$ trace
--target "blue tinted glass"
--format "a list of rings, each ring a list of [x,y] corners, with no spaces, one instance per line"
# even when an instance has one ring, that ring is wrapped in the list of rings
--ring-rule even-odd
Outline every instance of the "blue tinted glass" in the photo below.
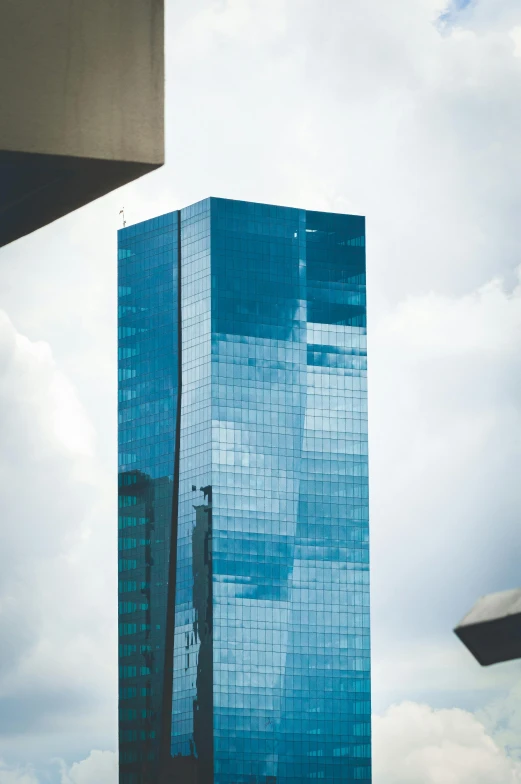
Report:
[[[175,213],[165,217],[160,229],[157,219],[120,231],[118,246],[118,443],[119,495],[118,499],[120,736],[120,781],[125,784],[140,784],[155,778],[159,758],[163,697],[167,595],[172,506],[174,455],[173,448],[176,423],[177,385],[177,217]]]
[[[125,769],[125,784],[145,782],[141,766],[150,750],[125,731],[147,734],[139,689],[148,681],[164,696],[149,698],[156,738],[163,737],[161,765],[180,780],[202,784],[288,784],[311,780],[367,783],[371,781],[365,259],[364,218],[209,198],[180,212],[181,268],[178,280],[177,213],[152,229],[149,222],[120,233],[120,306],[131,308],[120,312],[120,397],[141,389],[145,397],[170,378],[164,411],[159,417],[120,421],[121,476],[127,481],[162,483],[165,522],[160,536],[144,537],[132,523],[132,505],[146,504],[137,491],[121,489],[125,513],[119,520],[124,570],[120,577],[121,750],[137,757]],[[149,676],[143,676],[141,613],[155,613],[155,604],[174,622],[173,643],[159,633],[151,642],[167,657],[151,659]],[[164,569],[156,591],[148,588],[150,610],[139,610],[136,591],[147,554]],[[132,319],[164,329],[155,355],[151,344],[137,346]],[[143,267],[143,257],[167,253],[164,282]],[[158,472],[153,458],[163,433],[168,471]],[[147,488],[148,511],[155,521],[163,508]],[[175,593],[167,588],[169,557],[175,566]],[[173,691],[163,675],[163,661],[173,666]],[[182,384],[177,380],[177,339],[181,339]],[[120,401],[120,415],[137,408],[130,398]],[[177,480],[179,503],[171,510]],[[170,552],[170,530],[174,531],[176,547]],[[180,423],[175,419],[180,388]],[[175,453],[177,425],[180,449]],[[161,319],[155,311],[165,305]]]

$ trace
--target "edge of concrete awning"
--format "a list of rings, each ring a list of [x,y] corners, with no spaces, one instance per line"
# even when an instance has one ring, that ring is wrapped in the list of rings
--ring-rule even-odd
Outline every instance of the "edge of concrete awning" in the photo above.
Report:
[[[152,164],[19,153],[0,151],[0,177],[4,178],[4,187],[10,173],[13,179],[11,188],[5,187],[0,192],[0,248],[80,208],[122,186],[160,167],[163,164]]]
[[[0,246],[11,242],[162,166],[164,158],[164,0],[91,0],[87,3],[68,4],[65,12],[63,0],[48,0],[44,4],[31,0],[17,0],[3,8],[0,29],[0,94],[2,98],[2,121],[0,125]]]
[[[486,666],[521,658],[521,588],[486,595],[481,597],[455,628],[454,632],[481,665]]]

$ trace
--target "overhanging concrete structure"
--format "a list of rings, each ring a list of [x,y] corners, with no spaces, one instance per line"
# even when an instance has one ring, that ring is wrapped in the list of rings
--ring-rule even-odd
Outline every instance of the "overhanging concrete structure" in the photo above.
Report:
[[[521,589],[516,589],[485,596],[479,599],[472,609],[454,630],[457,635],[481,665],[485,666],[515,659],[521,658]]]
[[[164,0],[0,0],[0,247],[42,226],[162,165],[164,161]]]

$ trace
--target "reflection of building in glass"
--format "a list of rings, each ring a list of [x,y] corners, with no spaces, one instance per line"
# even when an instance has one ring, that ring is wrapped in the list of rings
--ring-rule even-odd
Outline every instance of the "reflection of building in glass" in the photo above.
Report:
[[[300,784],[305,781],[370,783],[370,700],[365,265],[365,223],[363,218],[209,198],[191,207],[124,229],[119,234],[119,353],[120,597],[120,784],[175,781],[190,784]]]
[[[125,770],[139,771],[138,782],[152,782],[156,781],[153,763],[157,759],[160,735],[164,674],[166,597],[164,588],[168,581],[168,552],[171,527],[172,489],[172,477],[162,477],[155,480],[138,470],[119,473],[119,620],[120,700],[120,739],[122,780],[126,780]]]

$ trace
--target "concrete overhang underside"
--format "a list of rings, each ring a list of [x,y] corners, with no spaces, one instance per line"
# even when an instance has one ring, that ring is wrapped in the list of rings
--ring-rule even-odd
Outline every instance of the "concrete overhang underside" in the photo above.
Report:
[[[485,596],[479,599],[472,609],[454,630],[456,634],[480,664],[486,666],[521,658],[521,589],[515,589]]]
[[[161,166],[164,161],[164,0],[91,0],[79,3],[69,0],[0,0],[0,245],[4,245]]]

